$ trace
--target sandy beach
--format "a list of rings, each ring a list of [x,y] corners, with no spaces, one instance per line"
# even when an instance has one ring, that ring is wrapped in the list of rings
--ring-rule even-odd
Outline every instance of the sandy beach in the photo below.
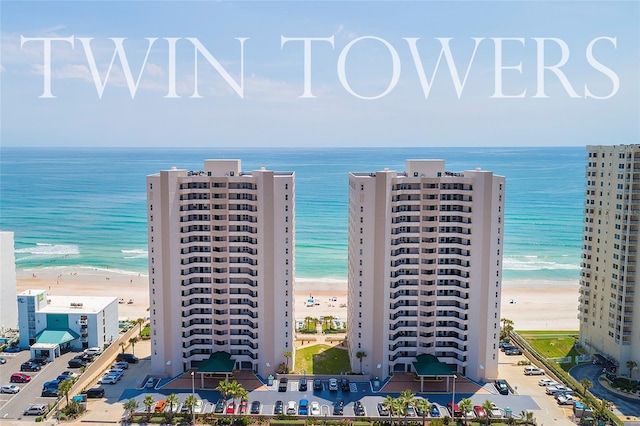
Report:
[[[119,304],[119,317],[123,319],[134,319],[148,316],[149,297],[148,288],[148,276],[144,274],[135,274],[103,269],[62,267],[58,268],[42,268],[17,271],[17,293],[30,289],[44,289],[51,295],[62,296],[70,295],[79,296],[107,296],[125,299],[125,303]],[[577,330],[578,280],[505,280],[503,284],[501,317],[512,319],[515,330]],[[347,311],[347,280],[329,279],[297,279],[295,286],[295,318],[301,320],[307,317],[333,316],[345,320]],[[313,306],[308,306],[307,301],[311,296],[314,300]]]

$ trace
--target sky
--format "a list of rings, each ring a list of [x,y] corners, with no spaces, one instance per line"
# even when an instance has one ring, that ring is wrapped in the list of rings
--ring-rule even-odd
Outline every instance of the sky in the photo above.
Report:
[[[569,146],[640,143],[640,2],[578,1],[565,2],[523,1],[392,1],[256,1],[220,2],[200,1],[0,1],[0,146],[172,147],[509,146]]]

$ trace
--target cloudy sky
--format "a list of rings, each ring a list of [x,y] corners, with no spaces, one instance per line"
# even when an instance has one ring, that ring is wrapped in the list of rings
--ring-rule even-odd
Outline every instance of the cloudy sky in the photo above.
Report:
[[[2,146],[179,146],[282,146],[305,147],[357,146],[560,146],[598,144],[640,143],[640,9],[638,1],[505,2],[257,1],[224,2],[146,1],[1,1],[0,132]]]

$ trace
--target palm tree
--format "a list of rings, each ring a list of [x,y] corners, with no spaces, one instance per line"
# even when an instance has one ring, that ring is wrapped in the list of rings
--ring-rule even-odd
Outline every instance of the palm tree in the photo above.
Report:
[[[147,413],[147,422],[149,422],[151,414],[151,407],[155,404],[155,400],[152,395],[146,395],[143,401],[144,406],[145,405]]]
[[[464,416],[464,421],[466,426],[468,420],[467,415],[467,413],[471,412],[471,411],[473,407],[472,401],[468,398],[463,398],[459,403],[459,407],[462,412]]]
[[[288,371],[288,364],[289,360],[292,356],[292,352],[290,351],[285,351],[283,354],[286,360],[286,367],[285,371],[289,372]]]
[[[503,325],[501,331],[502,336],[500,337],[507,340],[510,338],[510,334],[513,329],[513,324],[514,324],[512,320],[505,318],[501,318],[501,321]]]
[[[220,392],[222,396],[222,399],[226,402],[227,398],[230,393],[230,383],[226,380],[219,382],[218,386],[214,389]]]
[[[325,328],[331,330],[333,327],[333,323],[334,317],[332,316],[326,316],[322,319],[325,323]]]
[[[638,366],[636,362],[632,360],[630,360],[626,362],[626,365],[629,370],[629,377],[631,380],[632,373],[637,367]]]
[[[426,399],[421,398],[416,401],[416,408],[421,412],[422,416],[422,422],[423,426],[425,425],[425,418],[431,409],[431,403]]]
[[[313,322],[315,328],[316,323],[316,319],[310,316],[306,316],[308,317],[305,317],[305,331],[310,331],[311,322],[312,324]]]
[[[67,378],[60,383],[58,389],[59,393],[65,395],[67,406],[69,403],[68,395],[70,391],[73,384],[73,379],[69,378]]]
[[[416,398],[414,393],[408,389],[401,392],[400,396],[398,399],[400,403],[403,415],[405,419],[406,424],[406,417],[408,413],[408,407],[414,407],[416,402]]]
[[[195,406],[197,402],[197,398],[192,394],[191,394],[186,397],[184,401],[184,405],[190,409],[190,413],[192,420],[194,415],[193,411]]]
[[[535,425],[536,423],[533,412],[527,410],[523,410],[520,415],[522,420],[524,420],[526,426],[527,425]]]
[[[356,353],[356,357],[359,359],[360,365],[360,374],[363,374],[362,363],[363,358],[367,357],[367,353],[363,351],[359,351]]]
[[[132,347],[132,354],[136,355],[135,354],[135,344],[138,340],[138,337],[133,337],[128,340]]]
[[[168,422],[171,423],[176,410],[177,410],[179,402],[179,398],[173,393],[166,397],[166,402],[169,408],[167,412]]]
[[[125,403],[124,402],[123,406],[127,415],[127,419],[129,420],[133,415],[137,409],[139,404],[138,401],[132,398]]]
[[[490,400],[486,400],[482,405],[482,407],[484,410],[486,415],[485,418],[485,425],[489,426],[489,414],[493,409],[493,404]]]
[[[120,342],[119,344],[122,350],[122,354],[123,353],[125,352],[126,342]]]
[[[395,398],[389,395],[386,395],[382,403],[384,408],[389,411],[391,416],[393,416],[393,410],[395,402]]]
[[[594,417],[597,419],[605,420],[608,416],[607,401],[603,400],[598,400],[598,402],[594,405],[593,410]]]
[[[139,331],[139,337],[141,337],[142,329],[143,329],[143,325],[145,322],[146,321],[142,318],[139,318],[135,320],[135,324],[138,324],[140,328]]]
[[[585,378],[580,381],[580,385],[581,384],[583,388],[583,392],[585,397],[587,396],[587,389],[592,387],[593,385],[593,384],[590,380]]]

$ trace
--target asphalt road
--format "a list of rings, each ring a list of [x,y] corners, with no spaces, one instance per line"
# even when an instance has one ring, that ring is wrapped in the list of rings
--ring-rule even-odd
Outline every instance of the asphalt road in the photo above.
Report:
[[[592,382],[593,386],[589,391],[598,398],[612,402],[615,406],[614,412],[621,418],[630,417],[640,417],[640,399],[627,397],[610,391],[599,383],[599,378],[602,373],[602,365],[584,364],[575,367],[570,370],[570,374],[579,382],[586,378]]]

